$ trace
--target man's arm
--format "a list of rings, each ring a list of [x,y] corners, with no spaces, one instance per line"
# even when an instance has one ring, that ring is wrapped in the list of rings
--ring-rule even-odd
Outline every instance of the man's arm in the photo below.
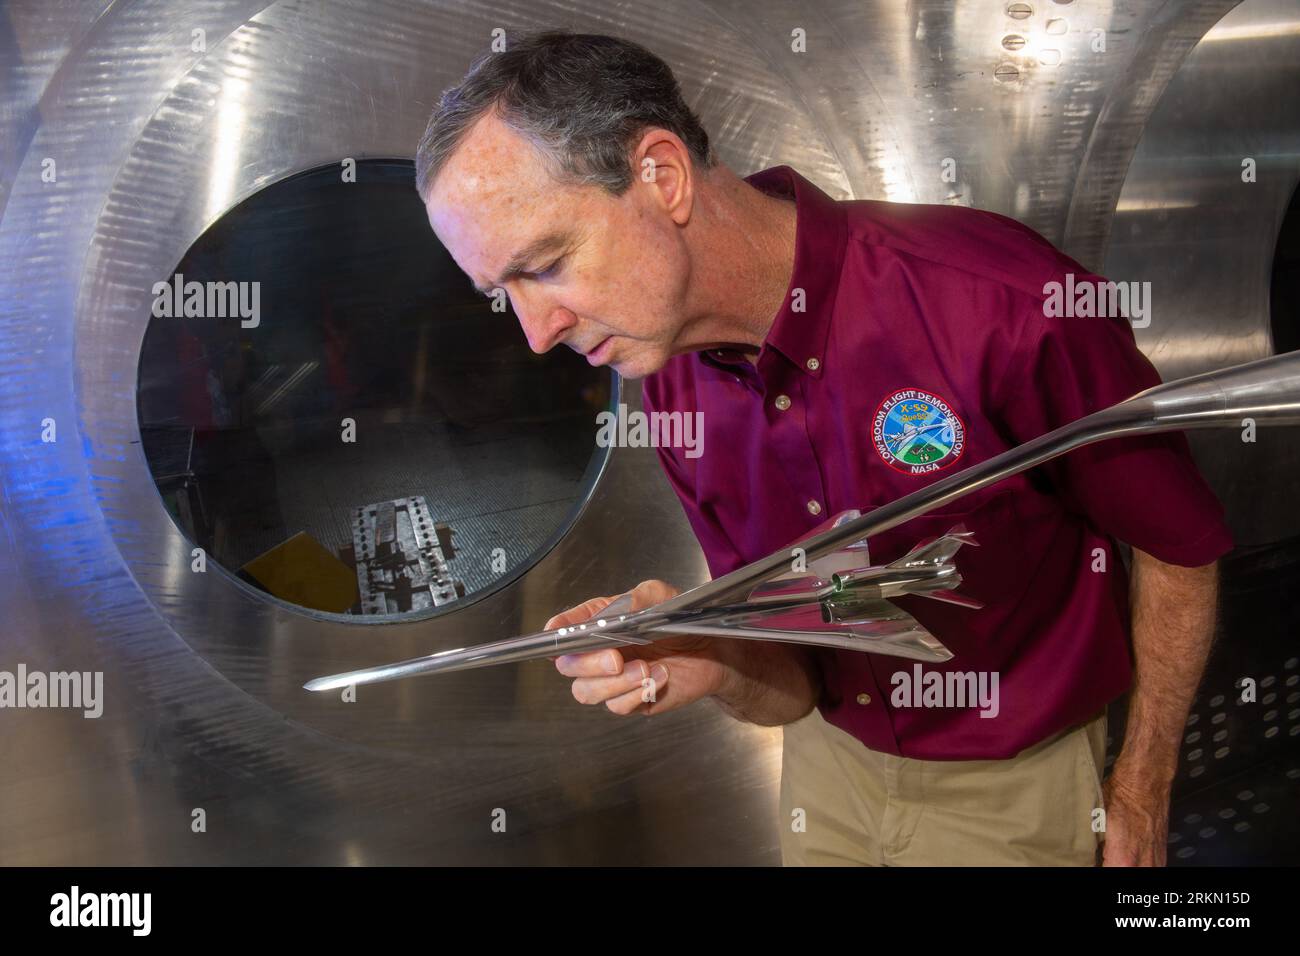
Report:
[[[1164,563],[1134,547],[1131,577],[1131,623],[1135,670],[1123,745],[1105,789],[1106,819],[1104,865],[1164,865],[1167,845],[1169,800],[1187,715],[1205,666],[1215,627],[1218,587],[1218,562],[1191,568]]]

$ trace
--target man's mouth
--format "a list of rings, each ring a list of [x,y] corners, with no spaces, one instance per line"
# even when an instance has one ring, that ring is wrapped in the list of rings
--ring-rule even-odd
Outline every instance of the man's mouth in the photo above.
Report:
[[[588,352],[586,354],[589,364],[594,365],[602,364],[606,357],[603,353],[607,351],[608,344],[612,341],[612,335],[604,339]]]

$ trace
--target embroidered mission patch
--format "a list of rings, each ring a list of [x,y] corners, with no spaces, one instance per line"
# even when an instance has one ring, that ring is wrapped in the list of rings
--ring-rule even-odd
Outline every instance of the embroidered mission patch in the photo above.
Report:
[[[949,467],[960,457],[964,448],[964,424],[950,404],[938,395],[919,389],[909,388],[895,391],[882,401],[875,414],[872,427],[873,442],[880,457],[895,470],[909,474],[923,474]]]

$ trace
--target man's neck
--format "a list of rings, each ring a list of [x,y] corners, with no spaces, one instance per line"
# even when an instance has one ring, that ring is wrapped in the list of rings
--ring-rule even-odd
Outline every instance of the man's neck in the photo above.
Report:
[[[770,196],[753,187],[723,165],[711,170],[699,189],[700,229],[693,252],[692,285],[699,297],[688,305],[688,319],[675,352],[726,348],[737,350],[752,362],[757,355],[775,319],[783,307],[793,273],[796,229],[795,202]]]

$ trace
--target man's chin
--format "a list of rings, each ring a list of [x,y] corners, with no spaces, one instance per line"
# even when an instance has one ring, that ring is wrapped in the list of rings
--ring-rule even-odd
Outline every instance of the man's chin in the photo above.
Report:
[[[659,371],[666,364],[666,360],[660,360],[657,356],[640,354],[623,359],[616,359],[608,363],[608,367],[616,371],[623,380],[635,381]]]

